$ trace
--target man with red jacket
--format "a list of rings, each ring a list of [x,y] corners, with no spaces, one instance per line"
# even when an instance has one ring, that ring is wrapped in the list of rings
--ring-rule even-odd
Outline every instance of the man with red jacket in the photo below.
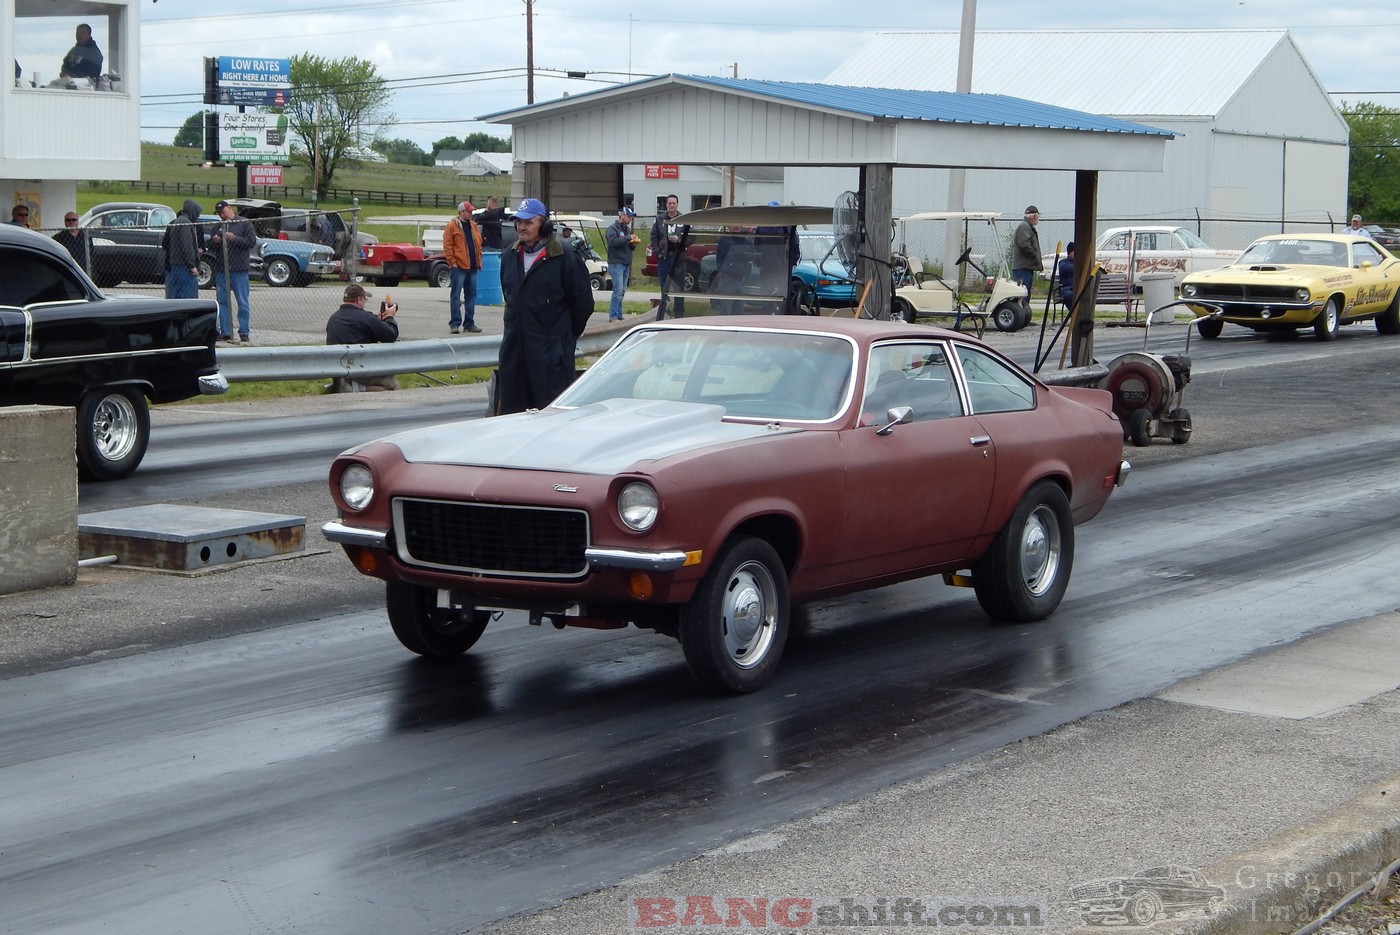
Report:
[[[474,322],[476,298],[476,276],[482,265],[482,233],[472,217],[475,207],[469,202],[461,202],[458,207],[458,219],[448,224],[444,231],[443,246],[450,277],[450,326],[452,334],[458,334],[463,328],[470,333],[478,333],[482,330]]]

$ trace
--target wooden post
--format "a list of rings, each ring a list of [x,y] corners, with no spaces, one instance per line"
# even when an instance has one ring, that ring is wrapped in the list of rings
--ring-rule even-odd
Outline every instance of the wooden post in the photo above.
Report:
[[[859,247],[858,275],[862,281],[872,283],[864,303],[864,315],[882,320],[889,320],[891,311],[890,276],[892,213],[892,164],[866,164],[860,168],[860,193],[861,221],[865,236]]]
[[[1075,294],[1079,296],[1096,262],[1095,247],[1095,230],[1097,215],[1097,171],[1081,170],[1076,173],[1074,235],[1075,251]],[[1087,366],[1093,363],[1094,355],[1093,340],[1094,314],[1097,296],[1096,288],[1082,298],[1075,310],[1071,333],[1071,365],[1077,367]]]

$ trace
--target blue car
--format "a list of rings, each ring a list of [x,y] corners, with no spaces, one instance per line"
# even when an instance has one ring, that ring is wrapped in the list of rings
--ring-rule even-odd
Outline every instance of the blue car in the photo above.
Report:
[[[810,295],[814,290],[819,306],[829,308],[850,307],[855,305],[857,297],[856,284],[832,249],[834,239],[832,234],[824,232],[804,232],[799,232],[800,255],[801,259],[791,272],[795,284],[799,280]]]
[[[330,247],[306,242],[259,237],[250,257],[250,278],[261,278],[272,286],[306,285],[322,276],[338,274],[340,267]],[[198,282],[200,289],[213,288],[213,272],[207,256],[202,256],[199,268]],[[200,215],[200,221],[211,231],[221,220],[215,215]]]

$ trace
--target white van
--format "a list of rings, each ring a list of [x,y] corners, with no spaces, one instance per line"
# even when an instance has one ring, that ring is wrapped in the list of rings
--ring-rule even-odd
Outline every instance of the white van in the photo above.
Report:
[[[602,218],[590,215],[564,214],[552,214],[551,219],[557,229],[566,226],[571,228],[577,237],[586,235],[590,246],[589,255],[584,258],[588,269],[591,287],[596,291],[610,290],[612,285],[607,270],[606,257],[598,253],[598,248],[603,246],[603,234],[614,218]],[[423,231],[422,244],[428,254],[443,253],[443,228],[433,228]],[[503,234],[507,247],[514,239],[514,232],[509,223],[504,226]]]

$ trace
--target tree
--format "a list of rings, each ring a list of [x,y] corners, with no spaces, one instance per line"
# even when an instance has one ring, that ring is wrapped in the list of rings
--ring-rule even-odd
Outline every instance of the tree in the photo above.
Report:
[[[372,62],[354,57],[332,60],[309,54],[293,56],[290,62],[291,102],[284,108],[293,142],[293,162],[310,167],[317,193],[323,196],[339,166],[356,163],[355,154],[379,141],[381,130],[394,124],[396,117],[389,109],[392,93]]]
[[[448,136],[440,139],[431,145],[433,154],[446,150],[458,150],[470,152],[512,152],[511,140],[481,132],[476,132],[468,135],[465,139],[454,136]]]
[[[177,147],[202,148],[203,144],[203,125],[204,111],[197,111],[186,119],[174,138],[173,145]]]
[[[1360,213],[1368,220],[1400,221],[1400,111],[1369,102],[1358,102],[1355,106],[1343,107],[1341,112],[1350,129],[1350,147],[1348,195],[1350,203],[1348,212]]]
[[[416,165],[429,166],[433,164],[432,156],[424,151],[413,141],[407,139],[378,140],[370,146],[376,151],[384,156],[389,162],[408,165]]]

